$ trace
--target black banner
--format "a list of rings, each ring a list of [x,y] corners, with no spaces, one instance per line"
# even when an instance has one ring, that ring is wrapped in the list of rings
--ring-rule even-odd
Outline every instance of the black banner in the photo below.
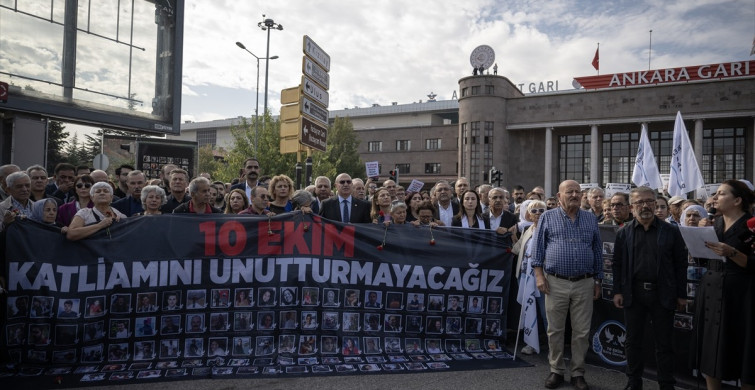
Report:
[[[624,369],[627,363],[624,347],[626,336],[626,330],[623,310],[615,307],[613,303],[613,264],[614,244],[618,226],[610,225],[600,225],[601,238],[603,243],[604,273],[601,299],[595,303],[592,321],[591,334],[591,346],[587,357],[590,362],[612,368]],[[690,258],[687,270],[687,306],[676,312],[674,318],[673,342],[675,357],[675,373],[679,382],[694,383],[695,379],[690,368],[691,359],[689,355],[694,352],[689,349],[694,336],[693,329],[694,302],[696,287],[705,272],[698,259]],[[647,366],[651,371],[655,369],[655,351],[652,339],[653,332],[648,320],[644,333],[644,360]]]
[[[502,346],[512,258],[509,240],[489,231],[456,228],[432,229],[407,225],[356,225],[336,223],[296,213],[269,218],[222,216],[201,217],[180,215],[130,218],[79,242],[68,242],[58,230],[27,221],[17,221],[7,231],[6,272],[9,290],[2,344],[20,370],[13,375],[74,375],[78,384],[103,380],[161,378],[216,375],[330,373],[362,371],[405,372],[409,370],[451,369],[466,362],[501,361],[512,358]]]

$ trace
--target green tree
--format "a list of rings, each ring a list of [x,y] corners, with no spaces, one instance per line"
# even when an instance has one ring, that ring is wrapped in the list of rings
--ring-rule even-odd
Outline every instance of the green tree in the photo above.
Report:
[[[220,180],[226,182],[230,182],[230,179],[223,175],[225,171],[225,164],[215,158],[215,148],[211,145],[206,145],[198,148],[198,172],[206,172],[210,173],[214,180]],[[222,148],[218,151],[222,152]]]
[[[64,154],[64,150],[68,148],[68,142],[69,132],[65,131],[65,127],[62,122],[56,121],[50,121],[49,124],[47,138],[47,154],[46,158],[47,162],[47,170],[50,175],[52,175],[54,171],[54,167],[59,163],[68,161]]]
[[[250,121],[243,117],[240,124],[231,128],[231,132],[235,144],[226,157],[227,164],[219,169],[213,176],[221,180],[228,181],[239,177],[239,170],[247,158],[256,157],[260,163],[262,175],[270,175],[285,174],[294,179],[296,158],[294,154],[280,154],[279,120],[273,121],[268,112],[264,117],[259,118],[258,129],[258,139],[259,143],[256,153],[254,145],[255,137],[254,118]]]
[[[85,164],[84,157],[85,157],[82,149],[79,144],[78,137],[78,133],[74,133],[74,134],[69,141],[64,151],[66,161],[74,165]]]
[[[318,152],[313,155],[313,176],[326,176],[332,178],[341,173],[347,173],[354,178],[361,177],[365,177],[366,171],[364,164],[359,156],[358,149],[360,142],[355,133],[351,122],[349,118],[344,118],[336,117],[332,125],[329,126],[327,137],[327,147],[325,153]]]

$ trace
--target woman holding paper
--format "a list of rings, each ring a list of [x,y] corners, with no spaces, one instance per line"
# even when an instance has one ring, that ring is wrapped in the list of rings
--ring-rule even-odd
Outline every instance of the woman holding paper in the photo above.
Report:
[[[736,180],[727,180],[718,189],[714,196],[713,205],[721,215],[715,222],[714,226],[719,242],[706,242],[706,246],[718,255],[725,257],[725,261],[711,259],[697,291],[697,303],[695,317],[697,333],[697,345],[698,367],[705,376],[708,389],[720,389],[722,380],[741,380],[743,389],[755,389],[755,305],[755,256],[749,243],[745,242],[750,234],[747,221],[751,218],[749,211],[755,197],[745,184]]]

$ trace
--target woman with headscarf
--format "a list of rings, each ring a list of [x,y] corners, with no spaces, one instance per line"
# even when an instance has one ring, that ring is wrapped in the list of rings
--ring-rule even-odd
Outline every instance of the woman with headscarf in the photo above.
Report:
[[[56,201],[52,198],[44,198],[32,204],[32,212],[29,219],[31,219],[44,224],[59,227],[56,221],[58,206]],[[64,226],[61,233],[65,233],[69,228]]]
[[[534,240],[531,239],[536,228],[540,217],[546,210],[546,203],[539,200],[527,200],[520,205],[520,209],[521,220],[529,223],[522,234],[520,239],[516,242],[512,248],[512,252],[518,256],[516,266],[515,272],[520,284],[523,283],[526,276],[527,266],[530,259],[533,248]],[[536,304],[538,311],[538,315],[542,320],[544,325],[544,329],[547,329],[547,322],[545,310],[545,296],[541,293],[539,297],[536,297]],[[533,347],[527,345],[520,351],[524,354],[530,355],[536,352]],[[522,216],[521,211],[525,211]]]
[[[533,224],[532,220],[528,218],[528,213],[529,215],[528,208],[529,204],[533,201],[528,199],[523,202],[519,206],[519,221],[517,225],[518,234],[521,235],[528,228]]]
[[[60,206],[58,211],[57,222],[60,226],[69,226],[77,212],[83,208],[91,208],[93,205],[90,195],[90,189],[94,183],[94,181],[90,175],[79,175],[74,180],[74,200]]]
[[[708,214],[704,208],[699,205],[693,204],[686,207],[683,211],[681,216],[680,221],[681,226],[692,227],[698,227],[699,221],[708,217]]]

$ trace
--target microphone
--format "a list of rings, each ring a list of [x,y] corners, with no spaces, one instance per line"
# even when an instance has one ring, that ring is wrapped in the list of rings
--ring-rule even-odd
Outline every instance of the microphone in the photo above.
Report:
[[[738,238],[744,243],[750,245],[755,241],[755,217],[751,217],[747,222],[748,230],[741,233]]]
[[[715,207],[710,207],[707,211],[708,215],[707,217],[709,221],[713,221],[717,210]]]

